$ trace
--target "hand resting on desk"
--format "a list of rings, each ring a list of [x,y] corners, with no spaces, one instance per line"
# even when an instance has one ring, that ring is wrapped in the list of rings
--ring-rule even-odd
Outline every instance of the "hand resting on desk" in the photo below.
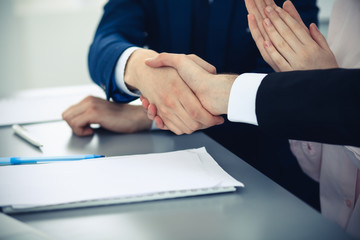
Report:
[[[90,124],[98,124],[102,127],[108,130],[120,133],[130,133],[142,131],[150,129],[152,121],[147,118],[147,114],[141,106],[137,106],[126,104],[121,104],[113,102],[110,102],[100,98],[92,96],[88,96],[78,103],[70,107],[63,112],[62,116],[72,129],[75,134],[79,136],[86,136],[91,135],[95,132],[90,126]]]

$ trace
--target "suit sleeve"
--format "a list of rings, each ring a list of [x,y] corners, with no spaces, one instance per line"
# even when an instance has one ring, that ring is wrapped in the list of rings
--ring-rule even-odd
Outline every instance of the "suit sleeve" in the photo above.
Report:
[[[104,13],[95,34],[94,39],[90,47],[88,58],[88,65],[91,77],[95,83],[105,90],[108,99],[112,98],[116,101],[129,101],[133,98],[129,98],[117,88],[114,76],[114,71],[117,61],[122,53],[128,48],[134,46],[143,46],[146,38],[145,30],[145,15],[144,10],[140,1],[134,0],[111,0],[104,6]]]
[[[280,135],[289,139],[304,140],[334,144],[360,146],[360,69],[331,69],[329,70],[295,71],[291,72],[275,73],[267,75],[259,86],[256,99],[256,114],[259,126],[263,130],[272,134]]]

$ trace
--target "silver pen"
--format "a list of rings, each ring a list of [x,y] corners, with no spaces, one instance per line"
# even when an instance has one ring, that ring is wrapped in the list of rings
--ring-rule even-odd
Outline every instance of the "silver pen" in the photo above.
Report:
[[[19,125],[15,124],[16,125],[12,125],[12,128],[16,134],[24,140],[33,145],[36,147],[41,147],[43,146],[37,139],[30,135],[30,133],[23,127]]]

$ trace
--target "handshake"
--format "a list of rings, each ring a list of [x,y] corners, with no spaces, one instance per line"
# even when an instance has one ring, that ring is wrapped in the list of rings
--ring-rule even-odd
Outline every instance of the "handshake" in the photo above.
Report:
[[[195,55],[158,53],[150,49],[138,48],[132,52],[126,61],[123,68],[116,68],[115,79],[121,79],[117,84],[130,92],[125,92],[130,96],[133,89],[141,92],[141,101],[147,112],[141,110],[141,106],[134,107],[128,104],[119,104],[92,97],[88,97],[78,104],[71,107],[63,113],[63,117],[69,124],[77,135],[84,136],[92,134],[93,130],[89,125],[96,123],[109,130],[122,133],[128,133],[150,129],[153,119],[159,129],[167,129],[177,134],[190,134],[195,131],[224,123],[224,118],[220,115],[233,112],[228,110],[230,94],[234,81],[239,76],[230,74],[221,74],[217,75],[215,67]],[[291,1],[285,1],[282,8],[278,7],[273,0],[245,0],[245,4],[248,11],[248,25],[253,39],[263,59],[277,72],[300,70],[337,68],[338,66],[335,58],[324,37],[313,23],[307,28]],[[250,83],[247,80],[245,84],[236,84],[237,89],[241,86],[242,92],[235,91],[231,96],[249,95],[249,92],[256,94],[252,91],[254,82]],[[235,102],[239,104],[248,104],[241,98]],[[249,124],[254,122],[253,112]],[[229,108],[234,109],[231,103]]]
[[[228,101],[232,85],[238,75],[216,75],[216,68],[202,59],[195,55],[161,53],[155,57],[146,59],[145,63],[148,67],[155,68],[171,68],[177,72],[157,86],[157,96],[154,97],[154,92],[148,95],[146,91],[142,91],[141,100],[144,108],[147,109],[147,114],[150,119],[155,121],[158,128],[170,130],[177,134],[190,134],[196,130],[203,129],[216,125],[223,124],[224,118],[218,115],[227,114]]]
[[[177,134],[191,133],[197,130],[224,123],[224,119],[219,115],[228,113],[228,102],[232,86],[237,76],[233,75],[216,75],[216,68],[195,55],[188,55],[163,53],[159,54],[147,49],[138,49],[130,56],[125,71],[124,79],[129,88],[141,90],[143,106],[147,109],[147,116],[156,122],[158,128],[170,130]],[[285,1],[282,8],[278,7],[273,0],[245,0],[245,4],[248,11],[248,24],[251,34],[262,57],[276,72],[299,70],[321,69],[338,68],[336,60],[324,37],[313,23],[307,28],[291,1]]]

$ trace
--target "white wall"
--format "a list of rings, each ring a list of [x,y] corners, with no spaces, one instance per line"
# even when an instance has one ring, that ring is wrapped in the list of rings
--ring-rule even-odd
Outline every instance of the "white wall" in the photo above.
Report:
[[[87,68],[87,57],[88,49],[94,35],[95,30],[101,16],[103,7],[105,0],[0,0],[0,79],[1,83],[0,94],[3,95],[13,90],[82,84],[91,83]]]
[[[320,9],[319,16],[319,27],[321,32],[322,32],[326,37],[328,28],[329,22],[329,20],[331,13],[334,0],[317,0],[317,5],[318,5]]]
[[[13,91],[22,89],[84,84],[91,83],[87,68],[87,53],[97,25],[102,13],[102,8],[106,0],[0,0],[0,79],[1,83],[0,96]],[[327,22],[330,15],[333,0],[317,0],[321,9],[320,16],[320,30],[327,33]]]

